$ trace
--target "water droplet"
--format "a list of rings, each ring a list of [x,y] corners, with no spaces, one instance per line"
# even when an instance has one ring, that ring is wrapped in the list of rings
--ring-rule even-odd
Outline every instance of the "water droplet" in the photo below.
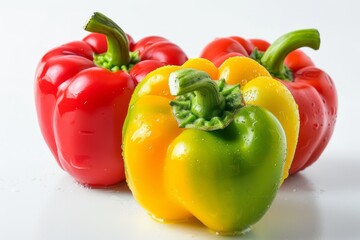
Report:
[[[244,97],[245,102],[247,102],[247,103],[255,101],[257,99],[258,91],[257,89],[253,88],[250,89],[245,92],[243,97]]]
[[[305,124],[307,123],[309,119],[307,114],[302,114],[300,117],[302,123]]]
[[[77,133],[79,133],[79,135],[93,135],[96,133],[94,131],[88,130],[81,130]]]
[[[330,115],[335,115],[336,114],[336,110],[335,107],[332,107],[330,110]]]

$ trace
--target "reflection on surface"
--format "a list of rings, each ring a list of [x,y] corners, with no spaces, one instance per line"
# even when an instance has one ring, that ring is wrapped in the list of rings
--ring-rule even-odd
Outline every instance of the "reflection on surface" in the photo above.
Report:
[[[313,184],[306,177],[300,173],[288,178],[281,187],[276,198],[268,212],[261,221],[253,227],[253,231],[254,239],[260,238],[271,239],[317,239],[321,233],[319,212],[316,199],[316,195],[321,194],[313,188]]]
[[[321,234],[320,217],[318,212],[318,208],[316,200],[316,195],[320,193],[313,188],[313,184],[301,173],[287,179],[280,189],[278,194],[269,210],[259,222],[253,226],[251,231],[242,236],[217,236],[205,228],[200,222],[195,219],[183,223],[175,224],[164,224],[176,231],[186,231],[187,235],[194,239],[269,239],[318,239]]]
[[[125,182],[105,189],[97,189],[85,187],[75,182],[71,177],[66,174],[50,187],[49,185],[48,199],[47,203],[39,214],[40,218],[37,229],[34,228],[36,239],[41,240],[50,239],[54,240],[59,239],[111,239],[110,236],[119,236],[119,239],[126,239],[121,237],[129,230],[123,228],[130,225],[136,226],[136,223],[147,217],[133,200],[131,193]]]
[[[196,219],[180,223],[160,223],[153,220],[135,201],[125,182],[115,186],[104,189],[92,189],[83,187],[76,183],[67,175],[62,178],[52,186],[49,195],[48,204],[44,207],[38,224],[39,228],[35,230],[37,239],[161,239],[169,239],[169,235],[172,240],[183,239],[252,239],[318,239],[321,234],[321,221],[317,204],[317,199],[320,192],[313,188],[313,184],[302,173],[291,177],[285,181],[269,210],[261,220],[253,226],[251,231],[242,236],[217,236],[206,228]]]

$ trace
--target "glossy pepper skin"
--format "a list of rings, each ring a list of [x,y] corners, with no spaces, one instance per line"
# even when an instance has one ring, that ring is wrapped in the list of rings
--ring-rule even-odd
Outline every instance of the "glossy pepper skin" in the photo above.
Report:
[[[92,186],[103,186],[112,185],[125,179],[121,148],[122,140],[122,128],[131,96],[136,85],[144,75],[158,67],[170,63],[165,60],[171,60],[170,64],[181,64],[187,59],[185,54],[174,44],[168,42],[169,48],[160,48],[158,55],[143,57],[142,53],[129,52],[129,48],[135,49],[136,44],[143,45],[144,49],[152,47],[156,43],[140,40],[141,44],[135,43],[130,36],[125,34],[122,29],[101,13],[94,13],[84,29],[93,32],[80,41],[74,41],[53,49],[44,55],[37,67],[35,79],[35,99],[39,124],[44,138],[59,165],[80,183]],[[141,64],[141,69],[137,66]]]
[[[318,49],[320,45],[320,39],[318,31],[314,29],[303,29],[285,34],[270,45],[267,41],[259,39],[253,39],[247,40],[240,37],[235,37],[225,38],[232,42],[231,47],[224,41],[216,40],[208,44],[200,55],[220,65],[225,59],[227,55],[240,55],[252,57],[264,66],[271,74],[275,78],[282,82],[290,91],[294,97],[298,106],[300,115],[300,125],[299,138],[294,157],[289,173],[293,174],[308,167],[318,159],[326,147],[333,133],[336,121],[338,105],[336,89],[332,79],[327,73],[315,66],[312,60],[302,51],[297,48],[310,47],[314,49]]]
[[[226,99],[231,98],[236,101],[232,104],[224,103],[221,97],[207,98],[214,95],[214,89],[218,89],[230,79],[234,81],[232,74],[228,75],[220,81],[212,81],[225,74],[207,59],[189,59],[181,66],[167,66],[159,68],[149,74],[136,88],[130,102],[129,109],[123,128],[123,150],[128,184],[135,198],[152,217],[160,221],[177,221],[187,219],[193,215],[209,228],[221,234],[231,234],[244,231],[261,218],[269,207],[282,180],[287,147],[285,133],[279,121],[270,111],[258,106],[243,106],[242,96],[227,90],[221,90],[221,93],[227,92]],[[250,71],[239,73],[237,81],[254,81],[258,78],[267,78],[275,82],[262,66],[252,59],[242,57],[243,68],[255,67]],[[281,83],[278,90],[294,107],[291,111],[297,112],[294,100],[286,88]],[[232,62],[221,67],[235,71],[240,67]],[[230,114],[222,113],[222,109],[230,109],[235,106],[236,110]],[[230,85],[235,92],[240,92],[238,85]],[[255,79],[248,79],[252,73]],[[228,122],[226,116],[231,116]]]

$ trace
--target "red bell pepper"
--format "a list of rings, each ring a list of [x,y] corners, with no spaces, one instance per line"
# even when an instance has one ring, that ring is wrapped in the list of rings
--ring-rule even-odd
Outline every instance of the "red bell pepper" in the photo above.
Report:
[[[273,77],[278,79],[289,89],[298,105],[300,117],[300,127],[298,143],[293,161],[288,174],[293,174],[308,167],[318,159],[330,140],[335,126],[338,106],[336,88],[330,76],[322,70],[316,67],[311,59],[302,51],[297,48],[308,47],[318,50],[320,43],[320,37],[318,31],[314,29],[306,29],[292,32],[284,35],[278,39],[271,45],[266,41],[259,39],[246,39],[239,37],[218,38],[207,45],[202,51],[201,56],[210,60],[218,66],[230,56],[242,55],[252,57],[260,63],[271,73]]]
[[[160,66],[167,64],[181,64],[187,60],[185,53],[176,45],[160,37],[148,37],[135,44],[130,36],[125,34],[121,28],[103,14],[95,12],[85,27],[87,31],[93,32],[81,41],[74,41],[53,49],[43,56],[36,70],[35,83],[35,97],[38,120],[43,136],[59,165],[79,182],[86,185],[95,186],[103,186],[112,185],[125,179],[121,148],[122,142],[122,127],[127,111],[131,96],[136,85],[144,75]]]

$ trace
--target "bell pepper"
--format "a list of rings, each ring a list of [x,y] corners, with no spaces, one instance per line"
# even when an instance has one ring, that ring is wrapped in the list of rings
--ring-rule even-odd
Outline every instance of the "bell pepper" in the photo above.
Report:
[[[187,60],[185,53],[177,46],[159,37],[152,42],[150,37],[137,43],[110,19],[100,13],[94,13],[85,27],[86,31],[93,32],[81,41],[74,41],[53,49],[44,55],[37,67],[35,79],[35,99],[39,124],[44,138],[59,165],[80,183],[92,186],[103,186],[112,185],[125,179],[121,148],[122,140],[122,127],[132,93],[138,81],[149,72],[165,64],[181,64]],[[142,47],[141,53],[135,49]]]
[[[128,113],[123,128],[123,151],[127,181],[134,197],[153,218],[159,221],[182,221],[194,216],[210,229],[220,234],[231,234],[245,231],[265,214],[276,194],[283,177],[287,146],[285,133],[278,119],[268,109],[253,105],[245,105],[238,84],[228,84],[229,81],[239,81],[258,82],[258,92],[252,97],[261,98],[268,93],[268,82],[275,82],[276,91],[271,91],[274,95],[265,98],[278,108],[277,100],[283,101],[293,108],[282,109],[283,113],[291,115],[298,114],[294,100],[285,86],[272,78],[265,68],[250,58],[240,57],[241,61],[224,63],[218,70],[209,60],[198,58],[190,59],[181,66],[166,66],[157,69],[148,74],[136,88],[131,99]],[[261,86],[264,79],[265,85]]]
[[[229,38],[221,38],[226,40],[217,39],[207,45],[202,52],[201,56],[210,60],[219,65],[225,60],[227,55],[239,55],[248,56],[256,60],[266,68],[274,78],[278,80],[288,88],[294,97],[299,109],[300,119],[300,127],[298,141],[291,167],[288,173],[293,174],[308,167],[319,158],[329,142],[335,127],[338,106],[336,89],[332,79],[327,73],[316,67],[311,59],[302,51],[298,48],[305,47],[309,47],[316,50],[320,47],[320,37],[318,31],[314,29],[304,29],[285,34],[270,45],[267,41],[259,39],[251,39],[247,40],[243,38],[234,36]],[[248,103],[258,104],[250,100]],[[244,100],[247,102],[246,95]]]

